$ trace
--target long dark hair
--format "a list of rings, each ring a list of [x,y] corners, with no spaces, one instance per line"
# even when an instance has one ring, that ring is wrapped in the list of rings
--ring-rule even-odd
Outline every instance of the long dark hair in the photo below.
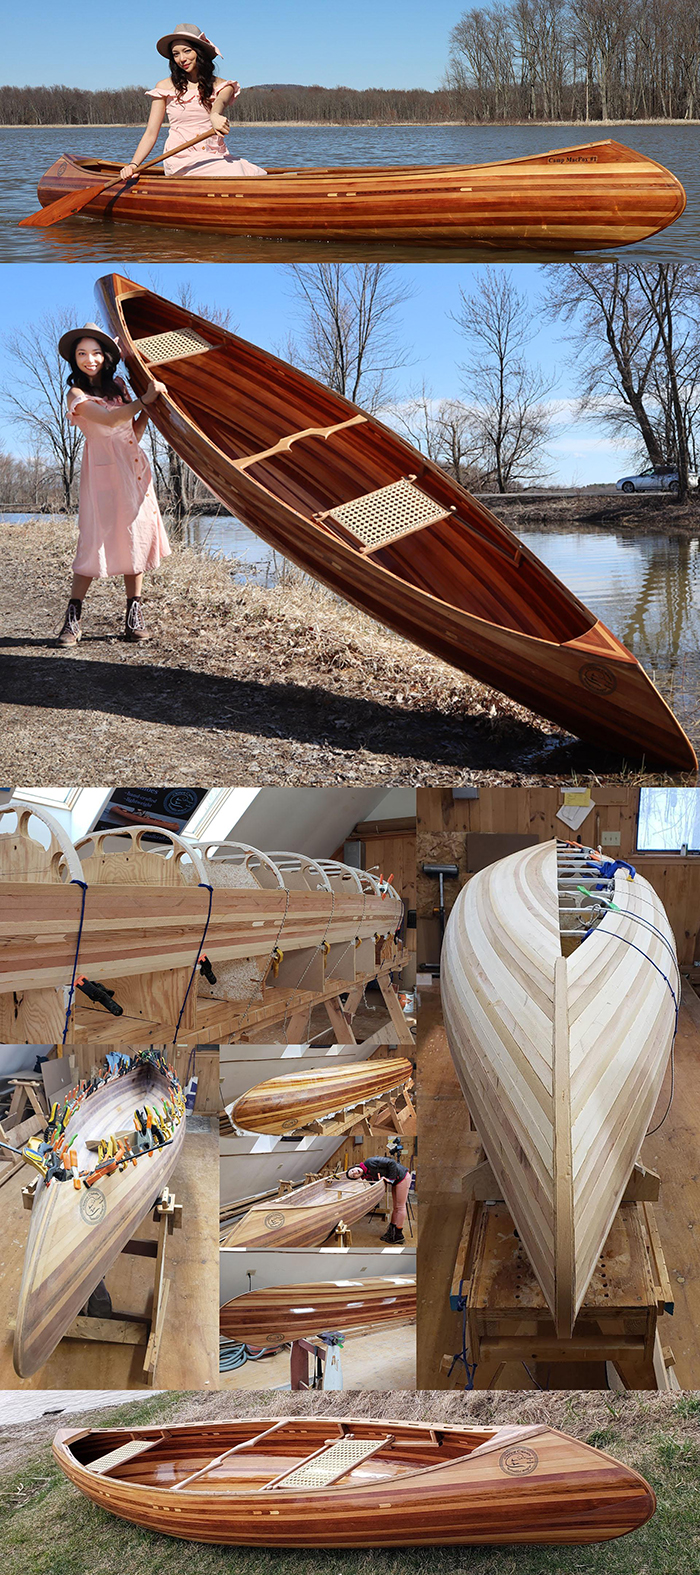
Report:
[[[208,108],[214,100],[215,94],[214,79],[215,75],[214,60],[196,40],[186,40],[189,46],[195,51],[197,58],[197,84],[201,103]],[[192,84],[185,71],[175,62],[172,52],[175,43],[186,41],[182,40],[174,40],[169,49],[170,74],[178,99]]]
[[[68,388],[77,388],[85,393],[94,395],[109,400],[119,400],[123,403],[130,403],[130,398],[122,379],[114,377],[119,362],[119,356],[105,345],[101,346],[104,356],[104,362],[96,378],[91,380],[77,365],[75,357],[80,340],[76,340],[68,358],[71,370],[67,382]],[[85,333],[84,338],[93,337]]]

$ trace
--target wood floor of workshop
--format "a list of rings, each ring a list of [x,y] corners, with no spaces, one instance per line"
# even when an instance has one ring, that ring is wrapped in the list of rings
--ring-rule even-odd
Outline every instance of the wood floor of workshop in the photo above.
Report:
[[[167,1238],[166,1275],[170,1282],[161,1352],[155,1376],[156,1388],[184,1390],[218,1388],[219,1249],[216,1225],[219,1203],[219,1140],[217,1118],[190,1116],[181,1157],[168,1188],[183,1208],[183,1226]],[[64,1338],[46,1364],[29,1380],[18,1379],[12,1364],[13,1337],[7,1324],[16,1314],[30,1215],[23,1207],[21,1190],[36,1174],[26,1165],[0,1189],[3,1228],[0,1243],[0,1389],[137,1389],[149,1387],[141,1369],[146,1348]],[[121,1254],[105,1278],[115,1312],[148,1313],[151,1307],[155,1259]],[[135,1233],[135,1240],[157,1240],[158,1229],[150,1214]]]
[[[454,1071],[442,1023],[438,982],[421,990],[418,1068],[418,1098],[422,1204],[418,1275],[418,1387],[432,1390],[463,1386],[467,1382],[460,1362],[450,1378],[439,1370],[443,1356],[461,1351],[462,1317],[450,1309],[449,1294],[465,1209],[461,1191],[461,1178],[472,1166],[480,1143],[470,1130],[466,1105]],[[670,1113],[658,1132],[645,1141],[639,1158],[661,1175],[661,1197],[654,1209],[675,1299],[674,1316],[661,1316],[658,1326],[662,1344],[673,1349],[677,1379],[684,1389],[700,1389],[700,1001],[687,984],[684,988],[675,1052],[675,1093]],[[607,1388],[604,1363],[559,1364],[533,1371],[539,1385],[554,1388]],[[536,1386],[521,1363],[508,1363],[498,1379],[498,1389],[531,1389]],[[656,1121],[663,1115],[670,1086],[668,1073],[657,1108]],[[476,1369],[474,1388],[485,1387]]]
[[[347,1337],[341,1351],[344,1390],[413,1390],[416,1386],[416,1331],[414,1324]],[[220,1374],[220,1388],[252,1390],[289,1387],[290,1351],[286,1349],[271,1357],[249,1362],[234,1372]]]

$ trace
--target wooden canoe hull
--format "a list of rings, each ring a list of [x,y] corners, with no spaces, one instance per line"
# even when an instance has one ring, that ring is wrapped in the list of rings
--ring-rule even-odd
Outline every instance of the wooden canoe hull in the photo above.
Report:
[[[169,389],[152,407],[152,419],[167,440],[221,502],[276,551],[399,635],[598,746],[677,770],[696,770],[697,758],[687,736],[636,658],[490,511],[397,434],[341,397],[263,351],[115,274],[99,281],[98,289],[111,332],[119,338],[134,389],[141,394],[153,374]],[[436,523],[366,552],[324,523],[322,513],[411,477],[443,517]],[[191,329],[211,348],[169,361],[153,361],[138,346],[156,334]]]
[[[478,165],[271,170],[265,177],[231,180],[167,177],[156,171],[94,197],[82,212],[105,219],[218,231],[225,234],[314,241],[374,241],[463,246],[543,248],[564,251],[622,246],[639,242],[673,223],[684,211],[687,197],[679,181],[663,166],[611,139],[510,161]],[[43,206],[119,172],[117,163],[80,160],[66,153],[42,176],[37,193]]]
[[[385,1324],[408,1321],[416,1316],[416,1276],[369,1277],[354,1281],[342,1280],[280,1286],[249,1292],[231,1300],[220,1308],[220,1333],[227,1338],[255,1345],[282,1343],[332,1330],[347,1332],[373,1324]]]
[[[311,1071],[301,1071],[270,1079],[253,1087],[235,1101],[230,1112],[231,1121],[242,1130],[274,1135],[289,1134],[320,1116],[331,1115],[403,1085],[413,1074],[412,1062],[402,1059],[388,1058],[352,1065],[329,1067]]]
[[[615,875],[614,899],[620,913],[611,912],[569,956],[562,955],[556,845],[549,841],[510,856],[475,875],[461,891],[447,924],[441,967],[441,986],[445,1026],[455,1068],[485,1150],[538,1279],[560,1337],[569,1337],[646,1133],[664,1077],[675,1030],[674,992],[678,988],[674,940],[662,904],[645,878]]]
[[[155,1203],[178,1162],[185,1135],[185,1118],[177,1122],[173,1143],[149,1153],[87,1189],[75,1190],[71,1181],[38,1183],[32,1209],[16,1322],[13,1359],[18,1377],[29,1378],[45,1363],[98,1284]],[[70,1126],[70,1137],[75,1135],[79,1166],[85,1139],[107,1138],[121,1128],[132,1130],[134,1109],[168,1098],[166,1080],[153,1070],[136,1069],[96,1090],[81,1106]]]
[[[254,1206],[233,1228],[224,1241],[227,1247],[258,1249],[275,1249],[320,1246],[341,1221],[350,1226],[380,1204],[385,1196],[385,1184],[382,1180],[372,1183],[360,1180],[346,1180],[329,1186],[322,1180],[294,1190],[278,1199]]]
[[[159,1429],[61,1430],[54,1439],[53,1452],[58,1465],[77,1488],[100,1507],[146,1529],[183,1539],[235,1545],[321,1548],[388,1547],[504,1543],[583,1544],[620,1537],[644,1524],[656,1510],[654,1493],[639,1474],[597,1450],[548,1428],[514,1428],[480,1431],[436,1426],[431,1444],[430,1427],[391,1421],[296,1417],[259,1449],[253,1486],[239,1477],[235,1492],[226,1481],[226,1462],[205,1479],[173,1492],[174,1483],[203,1467],[215,1456],[270,1427],[272,1420],[167,1427],[162,1444],[103,1476],[88,1466],[128,1440],[158,1438]],[[356,1468],[336,1486],[259,1492],[262,1484],[341,1434],[348,1427],[354,1438],[370,1442],[392,1435],[393,1446]]]

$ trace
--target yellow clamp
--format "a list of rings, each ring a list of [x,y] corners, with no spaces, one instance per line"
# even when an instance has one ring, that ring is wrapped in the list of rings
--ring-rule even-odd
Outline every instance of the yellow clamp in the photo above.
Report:
[[[279,947],[275,947],[272,953],[271,960],[273,976],[274,978],[278,978],[279,968],[284,956],[284,952]]]
[[[322,952],[327,956],[330,950],[330,943],[327,941],[323,941],[321,947]]]

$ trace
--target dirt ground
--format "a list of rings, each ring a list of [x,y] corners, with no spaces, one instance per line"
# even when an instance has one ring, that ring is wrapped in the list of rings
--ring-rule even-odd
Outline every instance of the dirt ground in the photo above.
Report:
[[[65,651],[54,644],[66,606],[75,535],[73,522],[38,519],[27,525],[4,525],[0,542],[1,591],[0,682],[4,777],[30,786],[78,780],[85,786],[127,780],[229,785],[263,779],[269,784],[452,783],[461,779],[527,783],[593,771],[610,776],[624,768],[619,758],[576,741],[507,698],[425,654],[309,581],[273,590],[236,582],[234,564],[180,548],[146,583],[144,605],[153,640],[141,647],[123,642],[124,592],[119,580],[94,583],[85,605],[81,646]]]

